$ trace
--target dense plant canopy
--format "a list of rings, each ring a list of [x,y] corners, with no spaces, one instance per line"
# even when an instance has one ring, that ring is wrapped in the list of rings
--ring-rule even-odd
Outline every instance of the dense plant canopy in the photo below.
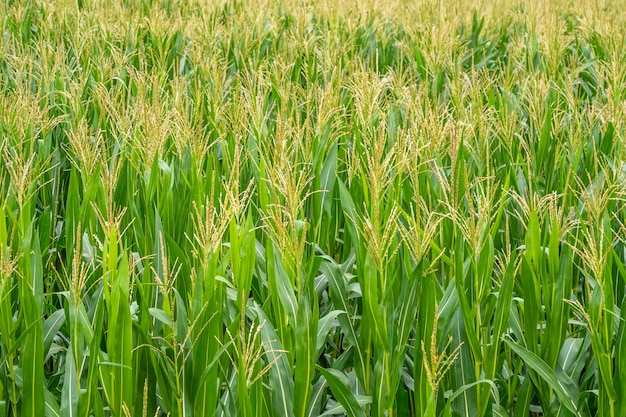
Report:
[[[6,0],[0,10],[0,417],[261,416],[307,417],[328,416],[626,416],[626,193],[626,7],[619,0],[475,0],[361,1],[343,0],[221,1],[198,0]]]

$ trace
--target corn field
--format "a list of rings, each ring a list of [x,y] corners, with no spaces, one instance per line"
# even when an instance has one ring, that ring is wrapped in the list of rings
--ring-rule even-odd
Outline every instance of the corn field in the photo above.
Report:
[[[0,417],[230,417],[579,416],[626,417],[626,6],[621,0],[277,0],[4,0],[0,12]]]

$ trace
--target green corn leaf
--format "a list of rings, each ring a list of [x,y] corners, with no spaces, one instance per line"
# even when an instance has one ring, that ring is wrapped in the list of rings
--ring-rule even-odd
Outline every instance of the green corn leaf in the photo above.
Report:
[[[269,372],[270,377],[272,405],[273,411],[279,415],[289,417],[294,415],[293,398],[294,384],[289,365],[285,355],[282,352],[282,347],[273,328],[271,323],[263,311],[259,306],[255,306],[255,311],[261,324],[261,335],[265,352],[269,361],[274,363]]]
[[[554,391],[564,407],[573,414],[578,415],[577,405],[580,394],[576,386],[570,378],[563,372],[556,372],[549,367],[542,359],[532,352],[505,337],[504,341],[513,351],[523,359],[525,363],[539,375]]]
[[[21,364],[23,379],[23,387],[22,396],[23,400],[22,409],[22,414],[34,416],[45,414],[44,381],[44,372],[43,363],[44,357],[43,334],[43,324],[39,314],[39,307],[33,294],[27,290],[22,299],[24,309],[25,323],[30,325],[24,334],[26,335],[21,350]]]
[[[619,323],[619,328],[615,345],[616,355],[615,354],[616,360],[615,368],[616,372],[614,378],[614,383],[617,401],[616,402],[616,411],[617,415],[626,415],[626,332],[626,302],[623,302],[621,308],[621,315]]]
[[[317,334],[316,339],[315,358],[319,357],[326,344],[326,339],[331,328],[335,327],[339,324],[338,317],[343,314],[348,314],[344,311],[338,310],[334,310],[329,312],[323,317],[319,319]]]
[[[354,394],[348,389],[346,377],[340,371],[333,369],[327,369],[317,366],[316,368],[326,380],[337,401],[342,405],[348,417],[365,417],[365,414]]]
[[[296,327],[296,339],[294,391],[294,412],[296,416],[305,417],[308,410],[313,388],[311,383],[314,375],[314,367],[316,360],[316,342],[319,314],[316,304],[312,309],[311,306],[312,302],[307,293],[301,296],[298,305],[298,321]]]
[[[360,340],[356,330],[356,326],[350,313],[348,289],[341,268],[337,265],[335,261],[329,258],[325,258],[326,262],[322,263],[320,268],[327,278],[331,291],[331,296],[334,306],[340,311],[347,312],[338,316],[338,320],[342,329],[348,340],[355,349],[356,357],[355,362],[356,372],[360,382],[364,383],[366,376],[364,372],[365,368],[366,358],[361,346]]]
[[[44,355],[47,355],[54,338],[56,337],[59,330],[65,321],[65,309],[59,309],[50,314],[43,324],[44,345]]]
[[[45,417],[62,417],[61,410],[60,406],[59,406],[55,396],[46,389],[44,390],[45,406]]]
[[[61,414],[65,417],[76,417],[78,414],[78,406],[79,390],[75,364],[71,345],[67,350],[65,364],[64,380],[61,401]]]

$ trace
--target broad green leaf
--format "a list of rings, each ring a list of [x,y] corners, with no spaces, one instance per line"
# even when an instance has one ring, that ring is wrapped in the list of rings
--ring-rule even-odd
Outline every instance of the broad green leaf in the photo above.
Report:
[[[23,389],[22,396],[23,400],[22,413],[24,415],[36,416],[45,414],[44,382],[44,370],[43,363],[44,357],[43,334],[43,321],[39,314],[39,307],[35,300],[34,296],[30,291],[26,290],[22,299],[26,324],[31,324],[26,332],[26,336],[21,350],[21,366],[23,373]]]
[[[352,417],[365,417],[365,414],[354,394],[349,389],[347,385],[347,380],[344,374],[337,370],[330,368],[329,370],[316,365],[316,368],[326,380],[332,392],[336,399],[343,407],[347,416]]]
[[[64,380],[61,401],[61,413],[63,417],[73,417],[77,416],[78,410],[78,406],[79,390],[75,364],[71,345],[70,346],[66,354]]]
[[[269,362],[275,364],[269,369],[272,404],[272,409],[278,415],[287,417],[294,416],[293,405],[293,401],[294,383],[290,368],[286,357],[282,351],[282,347],[279,341],[271,323],[259,305],[254,308],[261,326],[261,335],[266,356]]]
[[[44,343],[44,355],[47,355],[54,338],[56,337],[59,330],[65,321],[65,313],[64,309],[58,309],[48,316],[43,325]]]
[[[563,406],[568,410],[578,416],[577,404],[580,393],[573,381],[562,371],[557,373],[553,370],[540,358],[532,352],[505,337],[504,341],[516,354],[520,356],[526,365],[533,370],[553,389]]]

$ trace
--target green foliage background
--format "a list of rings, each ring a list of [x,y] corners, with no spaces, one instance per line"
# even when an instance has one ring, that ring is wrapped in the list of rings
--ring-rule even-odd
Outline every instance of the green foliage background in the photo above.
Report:
[[[351,1],[56,0],[2,2],[0,18],[0,417],[9,416],[352,416],[626,416],[625,235],[626,10],[620,1]]]

